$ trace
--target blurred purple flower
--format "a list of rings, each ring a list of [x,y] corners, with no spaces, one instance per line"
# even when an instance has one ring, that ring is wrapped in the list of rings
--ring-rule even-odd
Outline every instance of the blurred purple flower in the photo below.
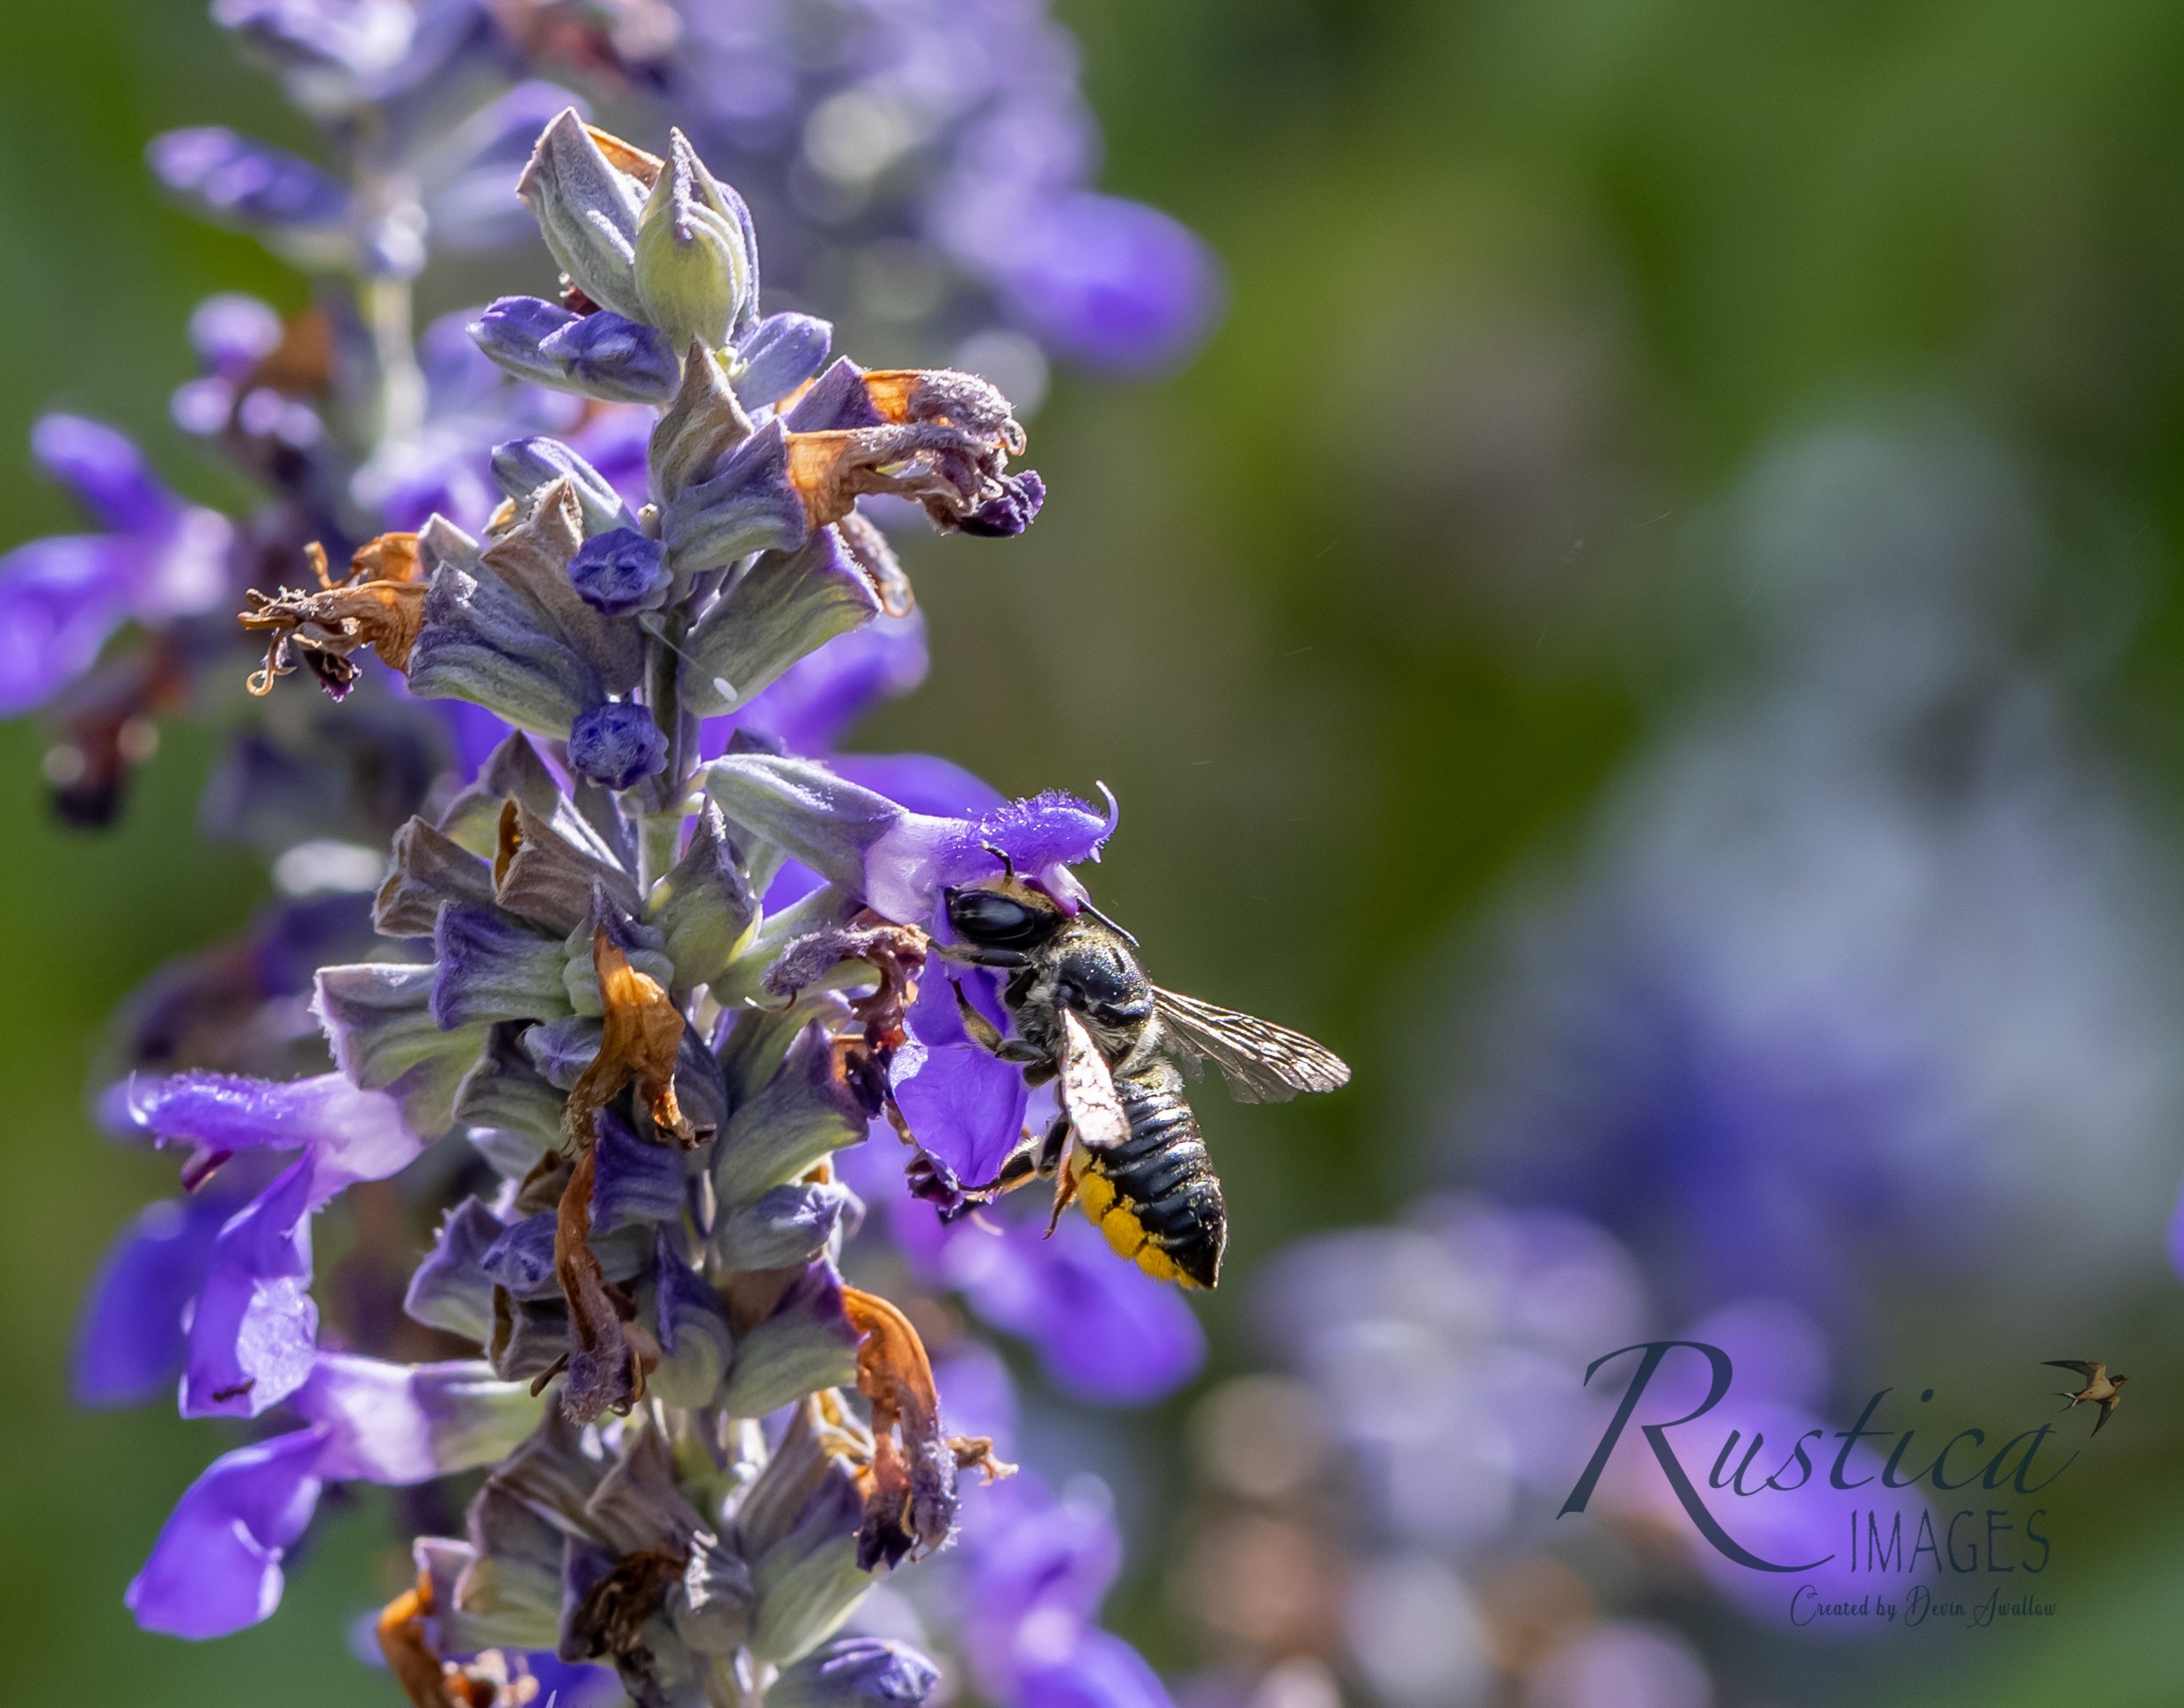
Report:
[[[115,1240],[95,1272],[77,1331],[73,1360],[74,1391],[80,1404],[101,1407],[141,1404],[167,1393],[184,1366],[186,1307],[199,1294],[220,1228],[240,1205],[233,1194],[210,1188],[180,1200],[158,1200],[144,1207]]]
[[[80,417],[51,414],[39,423],[33,434],[33,455],[107,531],[34,539],[0,557],[0,715],[12,715],[40,704],[90,667],[112,631],[132,619],[153,624],[213,607],[228,593],[228,559],[235,531],[226,517],[182,502],[157,480],[133,443],[111,428]]]

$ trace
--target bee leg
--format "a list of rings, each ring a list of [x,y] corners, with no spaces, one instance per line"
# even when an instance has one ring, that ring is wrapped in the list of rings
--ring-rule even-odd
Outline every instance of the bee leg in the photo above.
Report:
[[[1058,1174],[1056,1189],[1049,1226],[1044,1237],[1052,1238],[1058,1228],[1062,1213],[1075,1196],[1076,1183],[1074,1174],[1065,1169]]]
[[[1008,949],[963,944],[933,942],[930,950],[943,959],[959,964],[1002,970],[1017,971],[1029,964],[1029,958],[1020,951]]]
[[[1021,1066],[1033,1066],[1044,1063],[1044,1054],[1026,1042],[1005,1037],[993,1024],[971,1004],[959,982],[953,985],[958,1010],[966,1031],[972,1040],[1002,1060]]]

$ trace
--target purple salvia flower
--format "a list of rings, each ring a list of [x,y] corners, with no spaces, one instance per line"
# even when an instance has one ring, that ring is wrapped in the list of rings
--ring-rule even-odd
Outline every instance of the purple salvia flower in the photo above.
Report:
[[[1119,817],[1110,795],[1105,816],[1066,794],[1053,792],[1005,804],[975,818],[947,817],[912,811],[813,762],[731,753],[707,767],[707,787],[732,821],[781,848],[889,918],[909,922],[933,918],[944,886],[1001,873],[1005,859],[1070,906],[1084,893],[1068,866],[1096,856]]]
[[[414,1484],[492,1462],[512,1448],[531,1425],[536,1410],[523,1385],[495,1382],[484,1366],[465,1363],[405,1367],[327,1354],[318,1359],[291,1403],[309,1426],[231,1452],[215,1462],[182,1496],[125,1600],[145,1629],[198,1638],[225,1635],[261,1622],[276,1609],[282,1589],[282,1559],[307,1528],[325,1484],[350,1479],[396,1485]]]
[[[350,824],[338,788],[282,816],[275,782],[329,774],[326,754],[252,734],[221,773],[216,818],[271,850],[299,888],[398,825],[394,867],[370,913],[404,948],[382,959],[283,915],[250,979],[194,971],[153,1006],[171,1023],[201,987],[233,1004],[216,1024],[140,1023],[136,1054],[200,1071],[135,1081],[106,1100],[117,1125],[191,1147],[192,1199],[132,1229],[106,1271],[80,1377],[110,1400],[180,1376],[185,1413],[292,1417],[300,1426],[218,1458],[180,1502],[128,1599],[146,1627],[201,1638],[255,1624],[278,1602],[282,1565],[328,1482],[408,1484],[486,1467],[465,1536],[420,1545],[430,1600],[390,1609],[380,1638],[406,1686],[439,1692],[445,1653],[472,1695],[595,1661],[643,1702],[697,1702],[741,1671],[788,1708],[925,1700],[937,1669],[897,1643],[830,1636],[883,1562],[938,1550],[956,1527],[959,1465],[1007,1474],[975,1440],[951,1436],[911,1319],[840,1278],[863,1208],[835,1166],[890,1102],[932,1141],[920,1163],[935,1181],[987,1170],[1026,1111],[1022,1076],[966,1038],[942,978],[909,1004],[922,933],[839,937],[880,947],[795,987],[787,1015],[758,1001],[771,971],[869,903],[906,922],[932,918],[941,889],[1013,866],[1074,907],[1074,863],[1096,854],[1115,819],[1061,795],[1014,803],[935,759],[845,760],[802,825],[689,808],[734,794],[753,740],[823,755],[865,707],[924,672],[908,580],[859,501],[908,496],[943,531],[1013,536],[1044,498],[1007,399],[970,373],[829,368],[832,328],[808,314],[763,314],[751,216],[679,132],[663,164],[587,127],[557,89],[525,83],[448,127],[499,56],[539,47],[671,86],[675,13],[643,0],[567,18],[557,8],[224,0],[216,11],[329,127],[330,169],[216,128],[162,138],[153,158],[168,186],[371,301],[371,338],[341,291],[287,324],[245,301],[209,305],[194,329],[206,370],[174,406],[271,493],[249,537],[275,562],[318,539],[347,584],[289,602],[333,657],[345,608],[386,619],[380,671],[330,727],[403,784]],[[41,447],[114,531],[28,566],[22,608],[50,628],[19,649],[61,663],[20,704],[84,668],[122,621],[171,627],[226,592],[232,526],[165,495],[124,443],[63,425]],[[1179,1381],[1198,1345],[1126,1291],[1143,1277],[1086,1268],[1087,1226],[1054,1242],[981,1235],[999,1262],[927,1265],[985,1313],[1037,1338],[1040,1316],[1096,1313],[1140,1345],[1134,1375],[1088,1323],[1040,1344],[1065,1386],[1111,1399]],[[490,187],[523,134],[545,124],[521,189],[574,287],[563,303],[505,297],[476,318],[474,346],[440,324],[411,352],[386,335],[429,230],[491,242]],[[478,1345],[483,1362],[409,1367],[319,1350],[311,1224],[352,1182],[390,1179],[420,1209],[482,1167],[503,1183],[461,1199],[406,1291],[383,1236],[360,1220],[334,1316],[363,1353],[388,1345],[390,1308]],[[1098,1600],[1023,1591],[1016,1634],[986,1633],[988,1690],[1026,1704],[1088,1680],[1101,1703],[1164,1700],[1135,1654],[1088,1624]],[[650,1426],[652,1398],[697,1413],[742,1494],[731,1528],[691,1461]],[[453,699],[439,727],[480,782],[453,794],[407,756],[421,714],[408,697]],[[1058,201],[1082,184],[1081,119],[1066,112],[1035,154]],[[209,1070],[260,1066],[251,1023],[285,1002],[284,1081]],[[306,983],[341,1073],[320,1075],[292,1024]],[[996,92],[964,89],[949,124],[992,111]],[[1081,1524],[1052,1501],[1024,1508],[1025,1527]],[[466,1160],[405,1175],[429,1140]],[[964,982],[989,1021],[1003,1017],[989,976]],[[495,739],[503,718],[555,744]]]

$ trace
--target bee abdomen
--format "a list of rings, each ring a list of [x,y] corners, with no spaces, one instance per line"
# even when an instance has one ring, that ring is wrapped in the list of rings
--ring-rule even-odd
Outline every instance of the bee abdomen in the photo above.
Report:
[[[1226,1239],[1226,1219],[1220,1187],[1193,1113],[1184,1096],[1181,1077],[1164,1061],[1140,1074],[1118,1076],[1117,1089],[1132,1133],[1125,1143],[1086,1160],[1087,1177],[1079,1182],[1087,1209],[1117,1250],[1156,1276],[1207,1287],[1215,1286]]]

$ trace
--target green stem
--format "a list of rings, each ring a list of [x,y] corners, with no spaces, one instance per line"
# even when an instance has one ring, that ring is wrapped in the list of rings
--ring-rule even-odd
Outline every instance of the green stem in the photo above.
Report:
[[[675,620],[668,635],[646,635],[644,683],[647,703],[668,744],[666,767],[654,781],[653,810],[641,816],[640,825],[640,886],[645,893],[679,858],[685,806],[691,787],[693,754],[686,738],[688,721],[682,717],[677,677],[678,652],[681,624]]]

